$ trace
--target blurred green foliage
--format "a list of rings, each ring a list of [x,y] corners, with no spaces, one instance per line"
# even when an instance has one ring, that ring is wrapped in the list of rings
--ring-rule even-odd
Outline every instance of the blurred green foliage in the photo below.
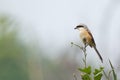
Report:
[[[27,51],[24,45],[18,41],[17,36],[17,31],[16,27],[17,27],[15,20],[8,16],[2,15],[0,17],[0,80],[28,80],[28,73],[26,61],[28,61],[25,59],[27,59],[26,57]]]
[[[72,74],[75,70],[78,65],[75,61],[76,60],[70,60],[72,59],[68,56],[69,50],[68,48],[66,51],[66,49],[62,51],[65,51],[65,55],[64,55],[57,60],[53,61],[47,57],[46,59],[46,56],[42,56],[42,53],[46,52],[46,49],[41,50],[38,46],[36,47],[32,46],[34,45],[34,42],[28,45],[26,45],[20,40],[18,35],[19,29],[18,30],[19,25],[14,18],[5,15],[1,15],[0,18],[0,80],[69,80],[73,77]]]

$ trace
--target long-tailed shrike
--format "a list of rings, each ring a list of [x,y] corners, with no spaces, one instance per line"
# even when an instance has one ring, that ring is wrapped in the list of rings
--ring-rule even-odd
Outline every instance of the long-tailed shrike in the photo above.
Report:
[[[80,37],[85,46],[85,48],[89,45],[92,49],[92,46],[98,55],[102,63],[103,61],[103,59],[96,47],[96,45],[93,37],[90,31],[85,24],[81,24],[77,26],[73,29],[78,29],[80,32]]]

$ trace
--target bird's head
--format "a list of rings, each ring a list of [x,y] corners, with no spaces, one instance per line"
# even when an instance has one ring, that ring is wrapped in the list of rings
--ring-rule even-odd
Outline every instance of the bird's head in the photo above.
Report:
[[[80,31],[85,29],[88,30],[87,25],[83,24],[81,24],[77,25],[74,29],[76,29]]]
[[[84,28],[83,27],[85,26],[81,25],[76,26],[74,29]]]

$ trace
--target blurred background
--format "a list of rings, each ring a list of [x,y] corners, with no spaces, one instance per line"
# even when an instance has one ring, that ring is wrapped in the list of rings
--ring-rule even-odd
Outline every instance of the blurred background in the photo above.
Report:
[[[74,30],[74,27],[79,24],[82,23],[86,24],[92,32],[97,45],[97,47],[104,59],[104,64],[101,64],[99,59],[94,50],[89,47],[87,47],[88,58],[87,59],[88,64],[92,64],[94,68],[100,65],[106,66],[106,70],[109,69],[108,59],[110,59],[113,64],[116,69],[117,67],[118,80],[120,79],[119,75],[120,75],[119,71],[120,61],[120,49],[119,44],[120,36],[120,0],[65,0],[0,0],[0,80],[73,80],[73,73],[75,73],[79,79],[81,74],[76,69],[83,66],[82,60],[83,56],[82,52],[76,47],[71,47],[71,42],[81,45],[79,37],[79,32],[76,30]]]

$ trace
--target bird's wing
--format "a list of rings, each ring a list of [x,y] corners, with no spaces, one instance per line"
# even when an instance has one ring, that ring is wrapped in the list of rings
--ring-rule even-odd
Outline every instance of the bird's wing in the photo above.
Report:
[[[92,41],[92,45],[89,46],[93,47],[91,46],[96,46],[93,36],[89,29],[88,29],[86,25],[85,28],[88,32],[88,34],[90,34],[92,38],[91,37]]]

